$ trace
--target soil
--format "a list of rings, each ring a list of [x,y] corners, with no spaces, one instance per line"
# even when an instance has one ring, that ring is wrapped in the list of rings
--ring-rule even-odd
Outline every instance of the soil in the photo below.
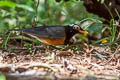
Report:
[[[42,80],[46,79],[53,80],[77,80],[81,79],[90,80],[120,80],[120,46],[117,46],[115,50],[111,50],[109,46],[99,47],[85,44],[79,45],[77,45],[65,50],[58,50],[53,48],[48,45],[43,46],[43,44],[38,46],[35,45],[31,47],[22,46],[18,43],[17,43],[13,45],[13,43],[9,41],[6,50],[5,48],[1,48],[0,51],[0,73],[2,73],[7,79],[8,80]]]

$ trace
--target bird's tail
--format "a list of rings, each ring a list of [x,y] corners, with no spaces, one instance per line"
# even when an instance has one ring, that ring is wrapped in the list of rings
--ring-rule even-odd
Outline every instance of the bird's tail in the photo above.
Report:
[[[20,32],[21,32],[22,29],[11,29],[7,31],[6,30],[5,34],[9,34],[10,32],[14,32],[13,33],[17,31]]]

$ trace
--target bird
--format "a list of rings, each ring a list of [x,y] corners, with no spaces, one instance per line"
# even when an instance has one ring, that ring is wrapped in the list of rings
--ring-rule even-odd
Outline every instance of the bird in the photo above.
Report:
[[[29,36],[38,40],[43,43],[54,46],[61,45],[63,45],[70,44],[70,40],[72,37],[73,36],[78,33],[87,34],[89,33],[87,31],[82,29],[78,24],[68,24],[70,25],[66,25],[62,26],[61,25],[49,26],[41,26],[29,28],[25,28],[20,30],[21,33],[25,35]]]

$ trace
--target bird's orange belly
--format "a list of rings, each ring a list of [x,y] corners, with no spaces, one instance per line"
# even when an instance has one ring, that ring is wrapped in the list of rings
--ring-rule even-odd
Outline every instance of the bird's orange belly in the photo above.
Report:
[[[39,38],[39,41],[50,45],[63,45],[66,38],[67,37],[64,37],[59,40],[54,40],[43,38]]]

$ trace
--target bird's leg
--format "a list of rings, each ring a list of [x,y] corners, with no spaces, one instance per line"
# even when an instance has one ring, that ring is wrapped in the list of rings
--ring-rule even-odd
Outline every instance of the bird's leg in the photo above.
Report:
[[[54,49],[61,50],[61,48],[51,45],[49,46]]]

